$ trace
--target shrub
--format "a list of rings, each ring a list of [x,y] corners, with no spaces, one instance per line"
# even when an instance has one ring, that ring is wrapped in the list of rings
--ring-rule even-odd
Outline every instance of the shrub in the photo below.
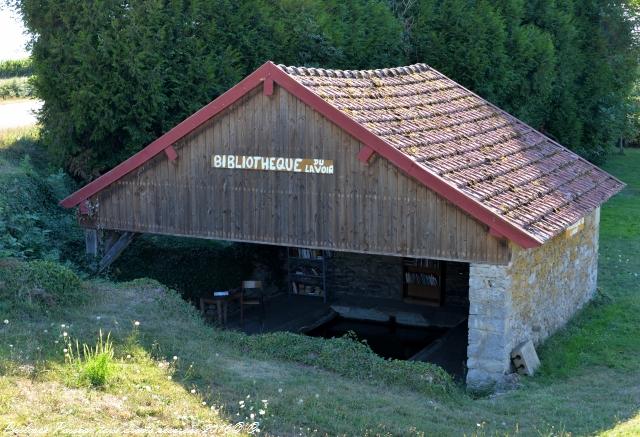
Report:
[[[76,223],[74,213],[59,206],[57,202],[74,188],[70,178],[61,171],[53,172],[48,167],[47,157],[38,143],[38,130],[15,129],[10,131],[4,131],[0,136],[0,212],[0,257],[9,257],[25,259],[69,260],[77,264],[84,261],[82,253],[83,236]]]
[[[67,350],[65,354],[65,360],[74,370],[80,384],[88,383],[92,386],[97,387],[101,387],[105,385],[112,374],[114,370],[114,352],[113,345],[110,339],[110,332],[104,340],[101,329],[98,340],[94,349],[84,343],[81,353],[79,344],[76,340],[75,347],[75,351],[70,339],[67,343]]]
[[[260,246],[238,243],[233,243],[164,236],[143,235],[135,240],[112,266],[111,273],[115,279],[124,281],[144,277],[154,278],[169,287],[180,291],[185,299],[196,302],[200,296],[216,289],[221,290],[238,287],[241,281],[251,277],[257,264],[268,264],[266,271],[272,272],[266,283],[279,283],[282,279],[279,249],[272,246]],[[158,257],[157,253],[163,253],[162,257]],[[181,266],[177,270],[174,266]]]
[[[21,262],[16,260],[6,259],[0,261],[0,298],[17,306],[25,305],[32,306],[44,305],[48,308],[65,305],[82,301],[84,295],[81,280],[72,270],[56,262],[39,260],[27,262]]]
[[[23,76],[30,76],[33,72],[33,68],[32,64],[31,59],[27,58],[26,59],[8,60],[0,61],[0,78],[7,78]]]

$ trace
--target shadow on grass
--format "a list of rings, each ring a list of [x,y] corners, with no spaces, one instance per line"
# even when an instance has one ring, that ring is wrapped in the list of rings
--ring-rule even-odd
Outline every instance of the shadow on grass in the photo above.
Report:
[[[434,368],[416,363],[384,361],[354,341],[310,338],[288,334],[271,334],[251,337],[206,326],[194,308],[155,281],[139,280],[119,285],[99,280],[88,283],[88,300],[82,304],[37,310],[23,310],[0,301],[0,329],[0,370],[5,378],[21,378],[38,383],[56,383],[58,387],[75,387],[64,380],[63,333],[83,343],[94,343],[100,330],[113,336],[121,376],[111,387],[97,393],[119,397],[128,396],[127,412],[146,426],[154,416],[184,422],[178,418],[161,415],[178,405],[186,417],[213,411],[226,423],[254,420],[273,434],[334,435],[512,435],[581,435],[603,432],[636,434],[640,399],[639,340],[636,334],[639,323],[638,275],[640,268],[638,257],[631,256],[640,250],[640,235],[635,233],[637,216],[629,215],[640,202],[635,193],[613,199],[602,212],[603,240],[601,244],[600,285],[603,297],[588,305],[568,327],[550,339],[541,352],[544,370],[517,390],[473,401]],[[4,406],[0,401],[3,418],[16,406]],[[4,393],[16,398],[8,384]],[[41,403],[47,407],[54,405],[45,398]],[[25,400],[22,413],[30,413]],[[640,154],[631,156],[640,165]],[[66,398],[57,408],[64,409]],[[125,422],[126,416],[114,416]]]

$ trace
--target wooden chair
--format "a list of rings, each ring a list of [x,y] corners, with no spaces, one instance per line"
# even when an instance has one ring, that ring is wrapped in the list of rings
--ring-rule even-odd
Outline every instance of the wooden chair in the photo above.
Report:
[[[242,300],[242,294],[240,290],[236,289],[228,290],[228,294],[221,296],[215,296],[200,297],[200,310],[204,318],[207,314],[207,308],[212,305],[217,311],[217,320],[220,325],[225,326],[227,323],[228,305],[235,300],[239,302]]]
[[[241,324],[244,324],[244,305],[259,305],[261,312],[261,321],[264,325],[265,311],[265,306],[263,288],[261,281],[243,281],[241,286],[240,303],[240,312]]]

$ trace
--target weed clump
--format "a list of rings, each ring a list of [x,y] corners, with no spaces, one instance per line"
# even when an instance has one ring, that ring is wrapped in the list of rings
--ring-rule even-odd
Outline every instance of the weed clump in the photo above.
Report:
[[[114,350],[112,342],[110,339],[110,332],[104,339],[101,329],[95,348],[92,348],[84,343],[81,352],[79,344],[76,340],[74,352],[74,345],[69,341],[65,350],[65,362],[75,369],[75,374],[79,383],[83,384],[87,383],[94,387],[101,387],[105,386],[114,371]]]

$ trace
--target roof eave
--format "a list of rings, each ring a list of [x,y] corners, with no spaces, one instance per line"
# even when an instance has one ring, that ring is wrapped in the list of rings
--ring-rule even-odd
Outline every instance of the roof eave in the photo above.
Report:
[[[269,76],[269,72],[276,68],[273,63],[267,62],[226,92],[184,120],[141,150],[106,173],[97,178],[59,202],[60,205],[66,208],[73,208],[88,199],[124,176],[142,165],[155,156],[174,145],[177,141],[184,137],[237,101],[260,84]]]
[[[62,200],[59,204],[66,208],[71,208],[88,199],[173,145],[179,140],[231,105],[267,79],[268,84],[275,82],[343,129],[377,153],[391,162],[407,174],[420,182],[487,226],[496,234],[501,235],[524,248],[532,248],[542,245],[543,241],[512,224],[480,203],[414,161],[381,138],[373,133],[290,76],[271,61],[268,61],[236,85],[138,152],[111,170]]]

